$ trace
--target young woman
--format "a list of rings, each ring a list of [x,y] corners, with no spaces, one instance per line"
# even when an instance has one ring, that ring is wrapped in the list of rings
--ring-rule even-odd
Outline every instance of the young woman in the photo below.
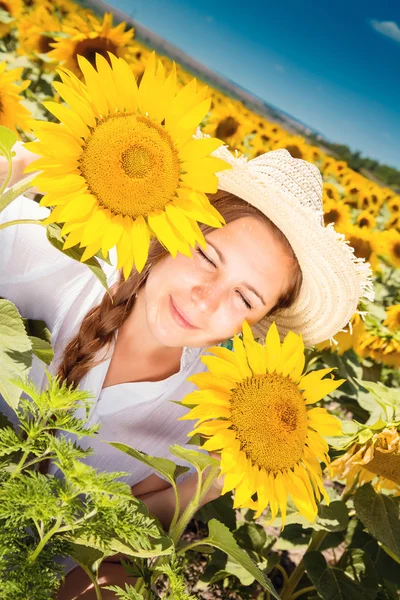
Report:
[[[299,159],[293,159],[286,150],[271,151],[251,161],[233,157],[225,147],[214,153],[232,163],[232,170],[219,173],[219,191],[208,198],[225,219],[226,225],[217,229],[199,223],[207,242],[205,251],[197,245],[191,258],[178,254],[174,259],[156,239],[152,240],[147,263],[139,275],[134,269],[127,281],[107,263],[103,264],[111,288],[112,300],[88,267],[65,256],[50,245],[42,227],[35,225],[19,225],[0,230],[0,295],[14,302],[24,317],[44,319],[51,331],[55,356],[50,368],[68,382],[94,393],[95,397],[88,424],[102,422],[97,438],[83,438],[79,443],[94,448],[94,453],[85,462],[103,470],[128,472],[133,494],[142,499],[167,529],[174,510],[174,496],[169,484],[146,467],[101,440],[120,441],[153,455],[176,459],[167,449],[174,443],[184,445],[193,423],[176,419],[188,410],[169,401],[181,399],[196,387],[185,380],[189,375],[205,370],[201,357],[209,346],[221,343],[239,332],[244,319],[251,325],[256,336],[263,336],[273,319],[282,335],[291,329],[302,334],[307,346],[330,338],[348,323],[362,295],[372,296],[369,264],[354,258],[352,250],[333,229],[324,227],[322,215],[322,178],[316,166]],[[21,196],[0,214],[0,222],[23,218],[41,218],[49,214],[47,209]],[[96,598],[86,575],[76,568],[68,576],[59,598]],[[116,563],[103,563],[100,584],[121,583],[127,580],[116,556]],[[183,499],[181,511],[193,495],[197,476],[190,471],[179,483]],[[37,385],[44,386],[45,378],[40,362],[35,360],[30,375]],[[204,500],[204,504],[220,495],[221,486],[218,482]]]

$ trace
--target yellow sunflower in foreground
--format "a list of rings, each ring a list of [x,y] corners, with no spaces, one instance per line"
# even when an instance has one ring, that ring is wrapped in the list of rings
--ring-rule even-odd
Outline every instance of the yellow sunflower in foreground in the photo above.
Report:
[[[21,82],[19,86],[15,82],[21,78],[23,67],[6,71],[6,61],[0,63],[0,125],[7,127],[16,133],[20,137],[16,128],[17,124],[23,130],[29,128],[28,124],[32,116],[29,110],[21,104],[22,97],[18,95],[30,85],[30,81]]]
[[[198,90],[195,79],[177,94],[175,65],[167,79],[160,60],[157,69],[154,51],[150,57],[139,88],[128,64],[110,53],[112,68],[103,56],[96,55],[97,72],[83,56],[78,58],[85,80],[85,84],[65,69],[58,71],[63,81],[53,83],[56,90],[71,108],[52,102],[43,102],[44,106],[61,120],[62,124],[35,121],[31,126],[39,141],[26,143],[25,147],[44,157],[31,163],[25,172],[42,170],[31,183],[45,193],[41,201],[41,206],[55,206],[46,223],[65,222],[61,234],[68,235],[64,249],[79,244],[86,247],[81,260],[85,261],[100,250],[104,253],[116,245],[118,258],[117,268],[123,268],[124,276],[128,277],[134,263],[138,272],[142,270],[147,259],[151,236],[156,236],[174,257],[179,252],[191,257],[190,249],[198,242],[205,248],[205,241],[197,221],[219,228],[226,222],[210,202],[205,194],[217,192],[217,172],[232,167],[225,161],[208,155],[223,143],[215,138],[193,139],[197,125],[209,110],[210,100],[206,98],[207,87]]]
[[[321,379],[333,368],[328,368],[303,374],[305,359],[303,338],[292,332],[287,333],[282,345],[274,322],[269,329],[264,346],[255,341],[248,323],[243,321],[243,342],[236,334],[233,339],[233,351],[216,346],[207,349],[216,356],[203,356],[202,361],[211,371],[189,376],[188,380],[200,388],[184,397],[183,404],[194,407],[180,419],[199,419],[191,435],[198,433],[210,438],[201,446],[209,451],[221,451],[221,473],[225,475],[222,494],[235,489],[234,507],[255,509],[257,517],[270,505],[272,522],[280,509],[284,526],[288,496],[290,495],[299,512],[312,522],[317,515],[317,504],[323,495],[330,502],[323,485],[319,460],[329,464],[328,446],[322,435],[336,436],[342,433],[341,422],[322,408],[308,408],[341,385],[345,380]],[[251,497],[257,493],[256,501]]]
[[[398,430],[399,424],[395,426],[389,426],[385,426],[378,431],[371,428],[367,434],[368,428],[364,428],[361,432],[364,438],[370,435],[367,441],[362,442],[357,438],[346,453],[331,463],[331,472],[330,477],[346,483],[345,492],[370,482],[377,492],[384,490],[395,492],[395,495],[400,495],[400,435]]]

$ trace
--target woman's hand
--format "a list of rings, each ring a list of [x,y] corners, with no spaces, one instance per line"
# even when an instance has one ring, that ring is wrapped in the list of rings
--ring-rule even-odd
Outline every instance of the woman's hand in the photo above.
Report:
[[[17,141],[12,150],[17,154],[12,159],[12,175],[10,180],[7,185],[10,187],[19,181],[24,177],[27,177],[23,173],[25,168],[32,162],[41,157],[24,148],[21,141]],[[9,165],[5,157],[0,155],[0,186],[7,177]],[[38,193],[38,188],[32,188],[28,191],[32,193]]]

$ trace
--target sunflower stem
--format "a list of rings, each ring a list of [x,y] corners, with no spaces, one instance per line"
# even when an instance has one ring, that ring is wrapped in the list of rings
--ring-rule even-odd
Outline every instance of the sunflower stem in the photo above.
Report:
[[[304,559],[303,561],[303,557],[292,573],[288,580],[285,584],[281,593],[281,600],[292,600],[293,596],[293,592],[303,576],[305,572]],[[317,550],[319,548],[329,532],[322,530],[314,531],[311,537],[306,553],[313,550]]]
[[[5,192],[0,195],[0,213],[16,198],[34,186],[32,184],[33,179],[37,176],[37,173],[32,173],[34,174],[29,175],[16,183]]]
[[[203,484],[201,476],[199,476],[200,485],[197,489],[194,498],[189,503],[174,527],[169,534],[175,545],[176,545],[193,516],[197,511],[204,496],[208,492],[219,473],[220,469],[220,464],[214,467],[210,467],[209,471],[207,474]]]
[[[45,225],[41,220],[29,219],[22,219],[18,220],[15,220],[4,223],[0,225],[0,230],[6,228],[10,226],[22,224],[37,224],[46,227],[46,223]]]
[[[176,546],[187,526],[199,508],[202,500],[209,490],[220,471],[220,465],[212,467],[211,465],[203,483],[202,474],[198,472],[198,481],[195,495],[189,503],[181,516],[173,527],[170,527],[168,534]],[[160,575],[156,570],[157,566],[162,564],[169,559],[164,556],[159,556],[152,565],[153,573],[151,580],[151,585],[154,584]],[[143,578],[140,583],[135,586],[135,591],[143,592],[146,588]]]
[[[292,600],[296,600],[299,597],[305,593],[313,591],[316,589],[315,586],[307,586],[309,587],[305,587],[298,591],[292,596]]]

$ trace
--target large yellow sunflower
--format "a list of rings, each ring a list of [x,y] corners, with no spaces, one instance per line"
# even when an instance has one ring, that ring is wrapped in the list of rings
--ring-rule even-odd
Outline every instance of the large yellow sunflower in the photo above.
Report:
[[[97,53],[102,55],[109,62],[108,52],[129,61],[135,49],[132,42],[134,32],[133,28],[125,31],[126,22],[123,22],[113,28],[113,13],[105,13],[101,24],[96,17],[88,13],[83,16],[75,15],[73,26],[64,25],[63,34],[69,34],[70,37],[55,37],[52,50],[47,54],[48,58],[55,60],[65,68],[75,73],[78,77],[82,77],[78,56],[82,56],[95,66],[95,57]]]
[[[7,70],[5,61],[0,64],[0,125],[7,127],[16,133],[20,137],[16,128],[17,124],[22,130],[29,129],[28,123],[32,116],[29,110],[21,104],[22,97],[18,95],[30,85],[30,81],[26,80],[18,85],[15,82],[21,78],[23,67]]]
[[[122,268],[127,278],[134,263],[138,272],[142,270],[147,259],[151,236],[156,236],[175,258],[178,251],[191,257],[190,249],[198,242],[205,248],[205,241],[197,221],[219,228],[226,222],[211,204],[205,194],[217,192],[217,171],[232,167],[224,160],[207,156],[223,143],[215,138],[193,139],[196,126],[209,109],[210,100],[206,99],[207,87],[198,90],[195,79],[177,94],[175,65],[167,79],[161,63],[157,65],[154,51],[150,57],[139,88],[128,64],[122,59],[109,54],[112,65],[101,55],[96,56],[97,72],[85,58],[77,57],[85,79],[85,84],[65,69],[58,70],[63,81],[52,84],[71,109],[54,102],[45,102],[44,106],[61,120],[62,124],[35,121],[31,127],[39,140],[24,146],[43,157],[31,163],[25,172],[43,170],[31,183],[45,193],[40,205],[55,207],[46,222],[63,222],[62,235],[68,235],[64,249],[79,244],[86,247],[81,260],[85,261],[100,250],[104,253],[116,245],[118,258],[117,268]]]
[[[275,323],[269,328],[264,346],[255,341],[248,323],[243,321],[243,342],[236,334],[233,339],[233,351],[217,346],[207,349],[216,356],[203,356],[202,360],[210,372],[200,373],[187,378],[200,388],[184,397],[183,404],[194,407],[180,419],[198,419],[195,429],[188,435],[201,434],[209,438],[202,447],[209,451],[221,451],[221,473],[225,475],[222,494],[235,489],[234,507],[249,507],[255,510],[257,518],[269,504],[273,521],[280,509],[284,525],[288,495],[290,495],[299,512],[312,522],[317,515],[317,503],[322,495],[329,501],[324,488],[319,460],[328,463],[328,446],[322,435],[336,436],[342,433],[340,421],[320,407],[314,408],[309,407],[340,386],[345,380],[322,379],[332,368],[302,374],[305,362],[303,337],[289,331],[282,344]]]

